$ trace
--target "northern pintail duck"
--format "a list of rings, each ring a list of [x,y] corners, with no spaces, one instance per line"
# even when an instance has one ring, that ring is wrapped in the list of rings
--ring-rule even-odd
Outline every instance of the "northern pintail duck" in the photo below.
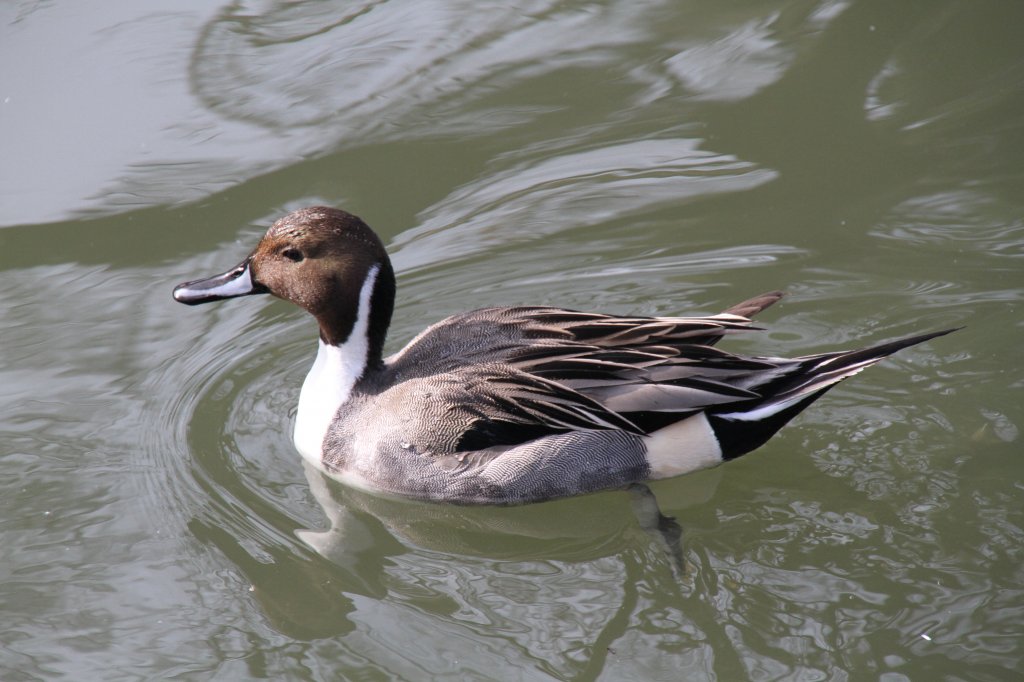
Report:
[[[247,258],[223,274],[182,284],[173,290],[176,301],[195,304],[266,292],[299,305],[318,319],[320,335],[317,356],[301,390],[293,440],[301,455],[332,478],[366,489],[409,497],[465,504],[522,504],[570,496],[676,476],[717,465],[755,450],[832,386],[897,351],[954,330],[911,336],[864,349],[788,358],[738,356],[713,347],[727,334],[752,329],[749,318],[777,301],[783,293],[772,291],[707,317],[625,317],[540,306],[485,308],[451,316],[427,328],[396,354],[383,358],[384,339],[392,316],[396,285],[391,262],[379,238],[360,218],[333,208],[311,206],[278,219]]]

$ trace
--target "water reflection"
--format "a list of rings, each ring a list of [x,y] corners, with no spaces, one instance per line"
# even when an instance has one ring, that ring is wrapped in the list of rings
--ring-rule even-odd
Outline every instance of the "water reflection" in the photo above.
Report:
[[[291,637],[311,640],[348,635],[361,642],[357,647],[396,674],[411,665],[431,667],[451,655],[481,673],[496,663],[489,658],[501,655],[502,665],[531,662],[561,678],[600,664],[629,629],[661,612],[654,604],[678,589],[669,559],[636,525],[623,494],[510,509],[459,508],[378,497],[330,483],[311,467],[306,469],[310,488],[330,524],[323,530],[302,529],[284,511],[266,507],[266,501],[244,495],[245,481],[212,455],[202,461],[203,474],[216,484],[210,495],[256,505],[249,514],[221,513],[215,517],[193,519],[189,527],[198,539],[217,548],[251,584],[249,594],[277,630]],[[679,638],[676,628],[660,625],[669,643]]]

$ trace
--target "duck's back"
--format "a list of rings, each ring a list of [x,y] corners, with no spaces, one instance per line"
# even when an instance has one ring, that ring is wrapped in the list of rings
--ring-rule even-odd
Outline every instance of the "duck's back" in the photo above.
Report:
[[[528,369],[529,360],[566,356],[582,349],[632,351],[642,352],[649,347],[711,346],[731,331],[750,329],[750,319],[728,312],[707,317],[625,317],[542,306],[482,308],[450,316],[425,329],[404,348],[386,360],[386,371],[400,377],[424,376],[474,365],[509,362]]]

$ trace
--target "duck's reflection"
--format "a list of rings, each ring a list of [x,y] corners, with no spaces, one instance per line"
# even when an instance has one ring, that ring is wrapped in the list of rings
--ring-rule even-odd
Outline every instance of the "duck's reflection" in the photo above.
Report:
[[[650,492],[604,494],[521,507],[458,507],[383,497],[338,485],[310,466],[305,469],[310,488],[330,524],[325,530],[296,530],[298,538],[355,579],[354,585],[376,585],[384,572],[388,602],[420,610],[442,607],[436,627],[487,627],[517,641],[524,653],[551,646],[544,656],[567,655],[567,633],[572,632],[573,647],[588,648],[596,641],[616,641],[644,604],[643,593],[686,590],[669,549],[657,528],[643,528],[660,515]],[[668,491],[674,499],[700,503],[712,494],[717,475],[704,476],[697,486],[677,485]]]
[[[609,493],[516,507],[480,507],[437,504],[369,493],[334,483],[307,462],[302,461],[310,490],[331,524],[326,530],[296,530],[296,535],[319,554],[341,566],[351,567],[354,556],[368,551],[380,553],[382,530],[393,541],[409,549],[502,560],[530,559],[535,560],[581,561],[607,556],[633,540],[644,544],[643,533],[674,558],[680,550],[677,524],[661,512],[654,494],[645,485],[634,486],[623,494]],[[713,493],[719,476],[712,470],[694,486],[684,479],[670,482],[676,510],[707,501]]]
[[[252,584],[251,594],[276,631],[301,640],[334,638],[379,664],[389,676],[416,676],[426,670],[441,672],[442,661],[457,657],[469,677],[502,675],[502,670],[542,668],[556,678],[592,676],[621,664],[632,670],[637,649],[671,649],[699,668],[710,654],[702,642],[706,636],[681,612],[694,576],[680,576],[664,544],[643,529],[635,513],[651,501],[643,496],[611,493],[514,508],[460,507],[386,498],[338,485],[307,466],[308,486],[327,517],[323,529],[288,528],[302,543],[263,545],[257,555],[224,529],[193,521],[195,535],[218,546]],[[659,492],[675,501],[701,502],[714,491],[714,473],[689,486],[677,483]],[[679,594],[678,608],[666,606],[666,595]]]
[[[608,555],[637,524],[625,496],[607,495],[595,505],[593,499],[578,499],[515,507],[470,507],[446,505],[382,496],[339,485],[326,478],[312,466],[304,463],[311,491],[330,522],[330,527],[323,531],[299,530],[296,534],[318,553],[342,566],[351,565],[354,555],[368,551],[378,552],[382,530],[409,550],[488,558],[494,560],[516,560],[528,557],[534,560],[580,561]]]

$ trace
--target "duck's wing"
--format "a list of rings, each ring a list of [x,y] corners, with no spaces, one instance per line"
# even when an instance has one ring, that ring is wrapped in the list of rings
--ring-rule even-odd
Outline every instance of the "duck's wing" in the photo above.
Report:
[[[750,317],[778,301],[784,294],[775,290],[744,301],[719,314],[706,317],[621,317],[551,308],[517,308],[508,312],[518,315],[517,327],[528,331],[532,343],[509,351],[508,362],[515,368],[569,387],[632,420],[648,431],[707,408],[760,397],[753,388],[783,375],[793,363],[784,359],[743,358],[712,347],[728,333],[757,329],[751,325]]]
[[[527,421],[537,429],[596,428],[623,420],[644,433],[708,408],[759,397],[750,387],[771,380],[781,369],[776,361],[742,358],[712,347],[727,334],[754,329],[748,317],[778,301],[782,292],[770,292],[737,304],[725,312],[707,317],[627,317],[540,306],[478,309],[450,317],[426,329],[397,354],[387,360],[387,369],[395,381],[466,373],[470,378],[481,366],[504,366],[519,377],[496,382],[494,406],[508,408],[515,400],[501,400],[502,390],[509,397],[529,393],[517,409],[502,415],[493,428],[480,421],[478,433],[501,431],[509,424],[516,424],[515,434],[528,434]],[[554,395],[548,412],[540,405]],[[571,403],[574,419],[563,413]],[[578,415],[588,415],[581,423]]]
[[[504,366],[492,366],[447,375],[437,398],[445,404],[447,413],[461,425],[456,451],[469,451],[499,445],[519,444],[542,436],[573,431],[614,430],[640,435],[644,432],[628,419],[591,398],[560,383]]]
[[[520,370],[571,389],[630,419],[644,419],[643,412],[674,413],[673,420],[710,407],[759,397],[751,387],[762,384],[784,371],[789,361],[740,357],[709,346],[689,345],[650,345],[627,348],[608,348],[580,345],[571,346],[535,346],[517,353],[510,364]]]
[[[517,445],[546,436],[568,432],[612,431],[639,436],[703,410],[756,399],[761,395],[742,386],[752,373],[764,374],[775,369],[775,364],[740,358],[710,347],[692,346],[685,356],[668,346],[650,346],[640,350],[548,343],[520,348],[502,361],[478,363],[440,372],[412,374],[413,365],[406,374],[404,362],[391,369],[403,373],[391,382],[383,402],[412,402],[418,406],[413,419],[419,422],[409,432],[431,435],[415,446],[421,452],[448,454]]]
[[[507,319],[532,339],[550,339],[610,348],[627,348],[651,345],[695,345],[710,346],[716,343],[728,333],[758,329],[751,326],[751,318],[785,296],[780,290],[765,293],[737,304],[716,315],[700,317],[655,317],[619,316],[548,307],[521,307],[476,311]]]
[[[704,317],[627,317],[542,306],[498,307],[479,309],[451,316],[429,327],[412,340],[407,346],[387,360],[388,365],[408,377],[451,371],[459,367],[483,362],[502,361],[527,348],[564,346],[642,351],[648,347],[712,346],[729,333],[759,329],[752,326],[750,317],[776,302],[783,296],[782,292],[768,292],[733,306],[723,313]]]
[[[743,384],[764,382],[780,369],[776,363],[740,358],[710,347],[692,346],[685,355],[666,345],[642,349],[612,349],[580,345],[545,344],[520,348],[510,360],[478,364],[399,382],[394,392],[409,391],[408,396],[393,399],[420,401],[424,425],[415,432],[438,432],[445,435],[436,443],[421,444],[426,451],[449,454],[500,446],[516,445],[548,435],[579,431],[617,431],[639,436],[698,412],[756,400],[762,395]]]
[[[770,292],[737,304],[721,314],[703,317],[628,317],[539,306],[478,309],[450,317],[426,329],[397,354],[388,359],[386,367],[395,381],[455,375],[478,379],[481,367],[504,367],[511,373],[505,378],[490,377],[486,386],[481,384],[476,395],[486,395],[490,411],[475,415],[476,424],[467,437],[467,444],[483,444],[490,438],[500,441],[572,429],[609,428],[647,432],[710,407],[758,398],[760,394],[750,388],[769,380],[782,370],[776,362],[738,357],[712,347],[727,334],[754,329],[749,317],[781,299],[781,292]]]

